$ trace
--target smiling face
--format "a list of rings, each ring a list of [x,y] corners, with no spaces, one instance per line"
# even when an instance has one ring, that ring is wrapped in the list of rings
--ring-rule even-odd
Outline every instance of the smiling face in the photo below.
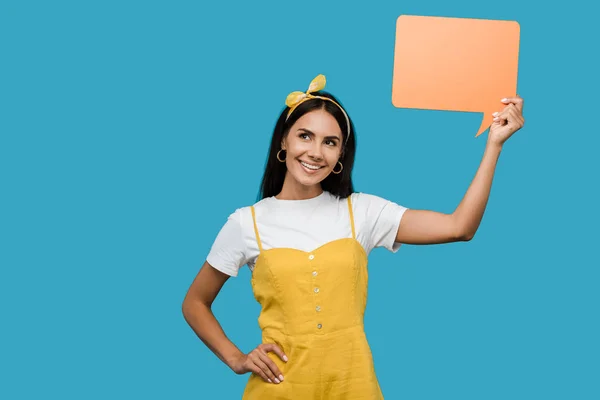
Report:
[[[282,147],[286,152],[286,163],[287,171],[284,186],[290,186],[305,192],[312,189],[320,189],[320,183],[331,173],[334,168],[339,171],[340,167],[337,163],[341,156],[343,143],[343,136],[339,125],[335,118],[325,110],[319,109],[307,113],[296,121],[284,139]]]

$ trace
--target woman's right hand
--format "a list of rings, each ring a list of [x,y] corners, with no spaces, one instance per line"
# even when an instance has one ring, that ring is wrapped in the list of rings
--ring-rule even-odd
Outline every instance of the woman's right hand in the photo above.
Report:
[[[263,343],[249,353],[247,354],[243,354],[236,360],[232,366],[233,371],[238,374],[243,374],[249,372],[255,373],[261,377],[267,382],[272,383],[280,383],[283,379],[283,375],[275,363],[268,357],[267,352],[275,352],[285,363],[289,360],[280,347],[275,344],[269,343]]]

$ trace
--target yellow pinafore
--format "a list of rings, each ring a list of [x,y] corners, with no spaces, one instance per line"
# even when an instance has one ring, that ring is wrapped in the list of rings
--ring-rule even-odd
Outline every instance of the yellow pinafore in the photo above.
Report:
[[[310,252],[289,248],[275,248],[263,250],[257,226],[255,210],[251,208],[257,242],[260,252],[256,262],[251,281],[255,298],[262,306],[258,321],[262,334],[263,343],[274,343],[280,346],[290,360],[286,363],[273,353],[267,353],[283,373],[284,381],[278,384],[265,382],[260,376],[251,373],[243,395],[243,400],[323,400],[327,399],[344,400],[377,400],[383,398],[375,373],[371,351],[364,332],[363,318],[366,306],[368,280],[366,252],[356,238],[351,199],[347,197],[352,233],[352,238],[343,238],[331,241]]]

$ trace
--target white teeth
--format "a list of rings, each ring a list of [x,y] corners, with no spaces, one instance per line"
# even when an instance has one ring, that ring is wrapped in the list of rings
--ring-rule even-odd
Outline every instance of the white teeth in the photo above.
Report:
[[[313,170],[317,170],[321,168],[323,167],[311,165],[306,163],[302,161],[300,161],[301,164],[307,168]]]

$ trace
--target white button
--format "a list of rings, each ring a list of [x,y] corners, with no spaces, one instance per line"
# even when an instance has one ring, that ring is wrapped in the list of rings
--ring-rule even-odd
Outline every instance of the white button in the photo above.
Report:
[[[316,293],[320,292],[319,291],[319,288],[315,288],[314,291]]]
[[[317,271],[313,271],[312,274],[313,276],[317,276]]]
[[[320,306],[316,306],[316,311],[320,311],[321,309],[321,307]]]
[[[322,324],[318,324],[317,327],[319,329],[323,328],[322,327]]]
[[[315,259],[314,258],[314,255],[311,254],[311,256],[310,254],[308,258],[311,260]]]

